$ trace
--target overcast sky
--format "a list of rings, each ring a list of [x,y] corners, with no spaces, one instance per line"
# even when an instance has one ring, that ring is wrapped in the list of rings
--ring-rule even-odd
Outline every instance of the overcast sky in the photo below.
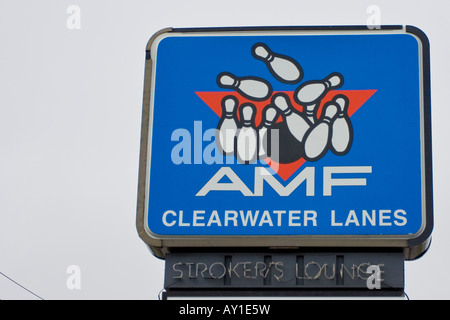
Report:
[[[163,261],[153,257],[136,233],[135,222],[145,49],[149,37],[164,27],[184,27],[318,25],[365,25],[370,15],[366,11],[371,4],[380,7],[381,24],[411,24],[424,30],[431,43],[435,227],[431,249],[421,260],[406,263],[406,291],[411,299],[450,298],[448,287],[450,281],[445,272],[449,260],[450,233],[445,229],[450,223],[450,209],[447,182],[450,177],[449,127],[450,111],[448,96],[450,76],[450,44],[447,25],[450,2],[446,0],[425,1],[421,0],[390,1],[372,0],[311,1],[295,0],[235,0],[219,1],[203,0],[141,1],[31,0],[0,0],[0,271],[45,299],[156,299],[163,286]],[[37,298],[0,275],[0,299],[35,299]],[[81,274],[81,288],[70,289],[67,285],[71,265],[78,267]],[[80,21],[73,21],[73,6],[80,8]]]

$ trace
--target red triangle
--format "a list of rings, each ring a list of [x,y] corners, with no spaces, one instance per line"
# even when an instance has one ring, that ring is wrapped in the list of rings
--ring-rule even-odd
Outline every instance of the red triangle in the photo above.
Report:
[[[249,102],[256,106],[257,112],[255,118],[255,123],[258,127],[262,118],[262,111],[270,102],[270,98],[262,102],[256,102],[244,98],[236,92],[227,92],[222,91],[218,92],[196,92],[200,99],[211,109],[216,113],[219,118],[222,116],[221,100],[228,95],[232,95],[238,98],[240,104]],[[351,117],[366,101],[370,99],[377,90],[335,90],[330,92],[323,98],[318,110],[317,116],[320,117],[322,111],[323,105],[327,102],[332,100],[335,95],[342,94],[347,96],[349,100],[348,115]],[[266,161],[271,168],[285,181],[289,179],[306,161],[305,159],[301,158],[295,162],[288,164],[279,164],[274,162],[269,159]],[[287,91],[286,94],[290,97],[294,107],[299,111],[303,111],[303,107],[295,103],[293,98],[294,92],[292,91]],[[281,115],[278,121],[282,121]]]

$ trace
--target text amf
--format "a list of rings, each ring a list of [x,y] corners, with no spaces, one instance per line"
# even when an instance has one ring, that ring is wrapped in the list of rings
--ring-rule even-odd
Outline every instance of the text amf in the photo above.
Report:
[[[275,191],[281,196],[290,196],[301,184],[305,183],[306,188],[306,196],[312,197],[316,195],[315,184],[315,167],[305,167],[291,182],[286,185],[281,184],[267,168],[263,167],[255,167],[254,176],[254,187],[252,192],[248,187],[230,167],[222,167],[198,192],[195,196],[205,196],[211,191],[240,191],[244,196],[251,197],[256,197],[263,196],[264,192],[264,181]],[[332,196],[333,187],[354,186],[367,186],[367,177],[344,178],[335,176],[341,174],[372,174],[372,166],[344,166],[336,167],[323,167],[323,196]],[[228,178],[230,182],[220,182],[224,177]]]

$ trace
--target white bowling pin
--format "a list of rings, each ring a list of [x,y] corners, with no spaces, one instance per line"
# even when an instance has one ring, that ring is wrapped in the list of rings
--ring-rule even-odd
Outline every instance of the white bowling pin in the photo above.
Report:
[[[258,140],[258,134],[255,128],[254,120],[255,116],[256,110],[255,106],[249,103],[243,104],[240,108],[241,126],[237,133],[236,140],[236,157],[239,162],[243,164],[250,164],[254,162],[257,158]]]
[[[287,56],[275,53],[264,43],[256,43],[252,48],[252,53],[255,58],[261,60],[266,63],[269,70],[276,79],[282,82],[290,84],[294,84],[300,82],[303,77],[303,70],[301,66],[292,58]]]
[[[305,134],[310,127],[310,123],[299,113],[293,107],[288,96],[284,93],[277,93],[272,97],[272,102],[281,112],[284,120],[291,134],[300,142],[302,142]]]
[[[305,137],[304,149],[305,159],[309,161],[316,161],[325,155],[328,150],[330,140],[331,128],[333,119],[335,118],[338,111],[338,107],[333,103],[329,103],[324,107],[325,113],[320,122],[309,130]]]
[[[221,118],[217,127],[216,136],[216,140],[218,148],[224,155],[234,155],[234,146],[235,138],[237,131],[237,122],[236,109],[238,105],[238,99],[233,96],[227,96],[221,101],[222,109],[222,114]]]
[[[316,122],[316,117],[315,115],[316,109],[319,104],[317,103],[315,104],[311,104],[306,106],[305,109],[305,114],[307,118],[311,123],[311,124],[315,124]]]
[[[348,153],[351,147],[353,138],[353,128],[349,117],[347,111],[349,102],[348,98],[344,95],[339,95],[333,98],[335,103],[339,108],[338,117],[333,121],[332,132],[331,145],[330,147],[331,151],[337,155],[344,155]]]
[[[218,75],[217,80],[218,86],[223,88],[234,89],[244,97],[251,100],[258,101],[263,101],[269,98],[272,94],[272,88],[270,84],[265,80],[261,78],[255,77],[237,77],[229,72],[223,72]]]
[[[270,105],[264,109],[263,117],[261,125],[258,132],[259,136],[259,150],[258,154],[260,159],[265,159],[268,155],[269,138],[268,131],[275,121],[278,115],[277,109]]]
[[[330,90],[340,88],[343,84],[343,76],[338,73],[332,73],[326,78],[322,80],[316,81],[312,81],[306,82],[297,88],[294,94],[294,98],[296,102],[302,105],[309,105],[314,104],[320,101]]]

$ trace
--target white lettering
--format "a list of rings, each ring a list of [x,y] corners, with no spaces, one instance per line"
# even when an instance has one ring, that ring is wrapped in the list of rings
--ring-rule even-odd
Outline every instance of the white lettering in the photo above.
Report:
[[[317,212],[313,211],[304,210],[304,225],[307,226],[308,226],[308,221],[311,221],[313,226],[316,227],[317,227],[317,222],[316,220],[317,216]]]
[[[171,210],[166,210],[162,215],[161,220],[163,225],[167,227],[251,227],[262,227],[266,226],[273,227],[317,227],[319,213],[314,210],[225,210],[221,212],[217,210],[208,211],[202,210],[195,210],[186,213],[182,210],[177,211]],[[407,225],[408,220],[406,211],[402,209],[392,210],[377,210],[351,210],[340,212],[337,210],[330,210],[330,215],[329,226],[334,227],[375,227],[373,226],[388,227],[396,226],[401,227]]]
[[[386,222],[384,221],[392,219],[391,218],[391,217],[384,214],[390,214],[391,212],[391,210],[380,210],[379,213],[379,225],[382,226],[391,226],[392,224],[392,223],[388,221]]]
[[[225,226],[228,226],[230,221],[234,222],[233,223],[233,226],[238,226],[237,217],[238,217],[238,213],[235,211],[225,211]]]
[[[205,196],[210,191],[239,191],[245,196],[253,196],[252,192],[248,188],[230,167],[222,167],[207,183],[195,196]],[[231,182],[229,183],[220,183],[220,180],[226,176]]]
[[[332,186],[366,186],[367,182],[365,178],[349,178],[333,179],[331,174],[348,174],[355,173],[353,174],[366,173],[372,173],[372,166],[368,166],[364,167],[323,167],[323,196],[332,196]]]
[[[300,220],[300,217],[298,216],[294,216],[294,214],[299,214],[302,212],[300,211],[289,211],[289,226],[300,227],[301,225],[301,223],[297,222],[293,222]]]
[[[287,213],[285,212],[287,211],[278,210],[274,210],[273,213],[277,215],[278,219],[277,217],[277,226],[281,226],[282,224],[282,215]]]
[[[396,219],[394,222],[395,225],[400,226],[404,226],[407,224],[406,211],[404,210],[399,209],[394,212],[394,216]],[[397,221],[400,220],[401,220],[401,222]]]
[[[173,210],[169,210],[165,212],[164,213],[162,219],[163,224],[166,226],[170,227],[175,225],[176,223],[176,221],[175,220],[171,220],[173,221],[169,223],[167,220],[167,217],[169,214],[175,217],[177,216],[176,212],[172,211]]]
[[[335,210],[332,210],[331,213],[331,226],[343,226],[343,223],[339,222],[336,222],[335,217]]]
[[[360,225],[357,217],[356,216],[356,212],[353,210],[351,210],[349,214],[345,223],[345,226],[349,226],[351,223],[357,226],[359,226]]]
[[[390,227],[394,225],[399,226],[404,226],[407,224],[406,211],[401,209],[396,210],[362,210],[360,213],[355,210],[350,210],[343,218],[342,214],[337,216],[341,217],[341,221],[345,221],[345,225],[343,222],[337,222],[338,219],[336,218],[337,214],[335,210],[331,210],[331,226],[347,227],[351,225],[352,226],[373,226]],[[369,215],[369,211],[371,212]]]
[[[247,226],[249,220],[251,226],[255,226],[257,218],[259,214],[259,210],[256,210],[254,214],[253,213],[251,210],[247,210],[247,212],[245,216],[244,215],[244,211],[242,210],[240,210],[240,214],[243,225],[243,226]]]
[[[183,222],[183,212],[181,209],[179,212],[179,226],[182,227],[189,227],[190,225],[190,223]]]
[[[376,226],[376,210],[372,210],[372,214],[370,217],[369,214],[366,210],[363,210],[363,220],[362,225],[365,226],[366,226],[366,221],[368,220],[372,226]]]
[[[285,197],[289,196],[301,185],[305,182],[306,196],[308,197],[315,196],[315,167],[306,167],[289,183],[285,186],[281,183],[264,167],[255,167],[254,178],[254,192],[252,192],[230,167],[221,167],[218,171],[203,187],[195,196],[205,196],[211,191],[238,191],[247,197],[255,196],[256,197],[262,197],[264,193],[264,181],[280,196]],[[341,186],[367,186],[367,178],[333,178],[332,174],[351,174],[372,173],[372,166],[365,166],[361,167],[323,167],[323,196],[332,196],[332,187]],[[225,177],[229,178],[230,182],[219,182]]]
[[[266,223],[270,225],[268,226],[273,226],[273,223],[271,218],[269,214],[269,211],[265,210],[263,213],[262,217],[260,221],[259,226],[261,226]]]
[[[193,226],[199,226],[197,227],[205,226],[205,223],[203,222],[198,222],[204,220],[204,216],[200,216],[205,214],[205,211],[194,211],[193,214]]]
[[[306,196],[314,196],[315,171],[315,167],[308,167],[304,169],[285,187],[264,167],[255,167],[255,175],[254,196],[263,196],[264,181],[265,181],[281,196],[289,196],[299,186],[306,181]]]
[[[209,227],[214,223],[218,225],[216,226],[222,226],[220,219],[216,210],[215,209],[212,213],[210,218],[207,224],[208,228]]]

